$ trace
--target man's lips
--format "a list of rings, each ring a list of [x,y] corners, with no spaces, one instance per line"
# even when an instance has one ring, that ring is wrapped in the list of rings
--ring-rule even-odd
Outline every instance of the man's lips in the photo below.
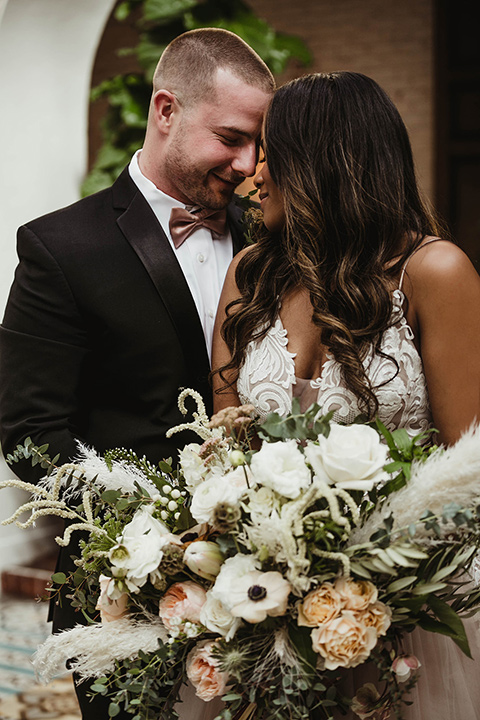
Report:
[[[235,188],[240,184],[242,183],[245,178],[244,177],[236,178],[225,178],[215,173],[212,173],[215,178],[223,183],[228,186]]]

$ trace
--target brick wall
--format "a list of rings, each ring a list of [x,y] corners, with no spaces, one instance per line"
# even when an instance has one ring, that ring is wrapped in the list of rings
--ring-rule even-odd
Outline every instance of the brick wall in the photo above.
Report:
[[[347,70],[361,72],[375,79],[388,93],[397,106],[409,131],[421,187],[429,198],[433,200],[434,120],[433,10],[434,0],[249,0],[249,5],[278,31],[299,35],[308,45],[313,55],[313,64],[307,71],[328,71]],[[304,73],[306,69],[291,64],[283,79],[286,80]]]

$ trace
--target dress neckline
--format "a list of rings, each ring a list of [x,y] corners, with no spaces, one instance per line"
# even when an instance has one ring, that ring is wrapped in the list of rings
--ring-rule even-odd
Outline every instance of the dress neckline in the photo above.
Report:
[[[295,359],[298,353],[292,353],[288,348],[288,332],[281,319],[280,315],[278,315],[276,321],[286,341],[284,348],[285,353],[291,359],[293,367],[293,376],[296,383],[313,383],[320,385],[323,377],[325,369],[328,363],[336,361],[333,356],[328,350],[325,355],[326,358],[322,365],[320,374],[312,378],[302,378],[295,375]],[[391,326],[400,322],[407,330],[408,335],[411,340],[415,351],[420,358],[420,355],[413,341],[415,335],[404,314],[403,307],[405,300],[405,294],[399,287],[392,291],[392,319],[393,321]]]

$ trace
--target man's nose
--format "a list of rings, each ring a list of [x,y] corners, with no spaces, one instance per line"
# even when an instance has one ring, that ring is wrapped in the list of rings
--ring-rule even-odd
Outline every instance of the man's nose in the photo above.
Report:
[[[231,164],[232,169],[237,173],[247,177],[252,176],[255,172],[257,161],[257,151],[256,144],[252,142],[239,147]]]

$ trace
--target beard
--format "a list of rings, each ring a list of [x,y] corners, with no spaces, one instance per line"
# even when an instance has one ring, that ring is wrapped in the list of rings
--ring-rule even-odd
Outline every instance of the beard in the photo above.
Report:
[[[221,183],[212,176],[212,170],[205,171],[200,169],[186,157],[185,146],[181,139],[183,134],[179,133],[172,144],[164,160],[164,167],[171,184],[193,205],[197,205],[214,210],[224,209],[231,201],[234,191],[233,187],[221,187]],[[217,175],[238,186],[244,178],[230,177],[224,172],[219,171]]]

